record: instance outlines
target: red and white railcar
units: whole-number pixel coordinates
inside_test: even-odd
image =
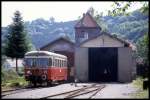
[[[35,85],[37,84],[35,83],[41,83],[45,82],[50,83],[56,81],[62,81],[67,80],[67,57],[63,55],[50,52],[46,51],[30,51],[32,52],[27,52],[25,55],[24,62],[26,63],[24,64],[25,70],[25,79],[29,81]]]

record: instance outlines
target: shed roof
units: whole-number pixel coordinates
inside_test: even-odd
[[[40,48],[40,50],[46,47],[55,43],[60,40],[63,40],[73,45],[74,45],[74,42],[72,41],[67,37],[62,36],[58,38],[47,44]]]

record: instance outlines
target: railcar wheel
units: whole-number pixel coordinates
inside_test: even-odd
[[[52,82],[50,81],[48,81],[47,84],[48,86],[52,86]]]

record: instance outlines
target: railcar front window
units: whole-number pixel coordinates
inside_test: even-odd
[[[25,60],[26,66],[31,67],[48,67],[49,65],[49,59],[47,58],[26,58]]]
[[[26,59],[25,60],[25,64],[28,68],[29,67],[33,66],[33,58],[28,58]]]

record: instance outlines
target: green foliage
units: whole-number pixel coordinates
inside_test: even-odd
[[[126,1],[119,2],[121,1],[117,2],[119,1],[115,1],[113,5],[112,4],[113,9],[108,11],[108,12],[109,17],[111,14],[111,16],[124,15],[128,15],[131,13],[127,12],[128,8],[129,10],[130,8],[133,4],[136,4],[136,2],[132,1],[133,2],[129,1],[128,2]],[[148,15],[149,9],[148,2],[139,2],[143,5],[140,9],[140,11],[143,13]]]
[[[130,2],[126,2],[122,1],[122,2],[115,1],[113,5],[112,3],[112,6],[113,10],[111,11],[112,10],[108,10],[108,14],[109,16],[112,15],[110,16],[124,15],[128,15],[130,14],[126,12],[129,8],[132,2],[128,1]]]
[[[4,54],[8,57],[12,58],[16,58],[16,60],[19,58],[23,58],[25,53],[30,50],[31,50],[31,46],[32,47],[30,42],[29,41],[28,39],[27,41],[27,33],[24,28],[25,28],[24,25],[21,15],[19,11],[16,11],[14,14],[13,22],[10,26],[9,24],[8,35],[7,33],[5,41],[6,43],[4,47]],[[18,67],[16,63],[16,71],[18,71]]]
[[[135,94],[131,94],[132,97],[135,98],[149,98],[149,90],[147,89],[148,90],[143,90],[143,80],[145,80],[141,77],[137,77],[139,78],[135,78],[137,79],[132,82],[132,83],[134,87],[139,89]]]
[[[1,76],[2,80],[2,84],[0,84],[4,87],[19,87],[20,85],[20,87],[28,85],[28,83],[25,79],[24,76],[21,77],[16,73],[17,72],[11,69],[7,70],[2,69]]]
[[[148,2],[143,2],[143,5],[140,9],[141,12],[147,15],[149,14],[149,6]]]
[[[140,73],[139,74],[143,77],[148,77],[149,69],[148,71],[149,67],[148,52],[149,48],[148,50],[149,43],[149,39],[148,34],[147,32],[143,37],[138,40],[136,44],[137,48],[136,56],[138,56],[135,58],[139,59],[138,63],[137,64],[137,69],[138,67],[142,69],[138,70],[142,72]]]
[[[14,14],[13,22],[9,27],[8,35],[6,37],[6,42],[5,51],[5,55],[12,58],[23,58],[25,53],[30,49],[29,44],[28,46],[29,42],[27,40],[27,35],[26,37],[27,33],[24,30],[24,26],[21,15],[19,11],[16,11]]]
[[[13,79],[17,79],[17,77],[19,77],[17,73],[13,70],[12,69],[8,70],[4,70],[3,68],[2,73],[2,80],[3,82]]]
[[[147,65],[148,66],[149,66],[148,53],[149,40],[148,33],[147,33],[140,39],[139,40],[137,43],[137,55],[143,59],[143,63]]]

